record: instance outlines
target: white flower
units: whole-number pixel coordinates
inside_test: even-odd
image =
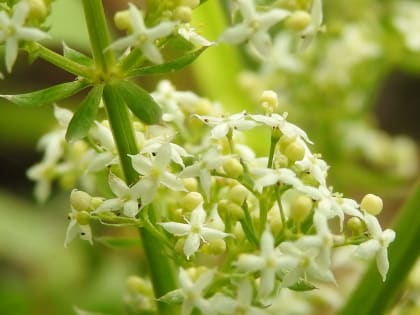
[[[199,309],[203,315],[214,315],[217,313],[213,310],[213,306],[208,299],[203,298],[203,293],[204,289],[210,285],[213,279],[215,274],[215,269],[208,270],[201,274],[195,282],[192,281],[187,271],[181,268],[179,272],[178,278],[181,292],[183,296],[182,311],[181,315],[190,315],[194,308]]]
[[[299,44],[299,49],[302,50],[306,49],[310,45],[314,39],[316,35],[322,28],[323,15],[322,8],[322,0],[312,0],[311,13],[311,22],[300,34],[301,40]]]
[[[133,4],[129,3],[130,22],[133,30],[132,33],[122,38],[118,39],[109,46],[108,49],[124,50],[129,47],[139,47],[142,51],[145,57],[151,61],[158,64],[163,62],[163,59],[159,50],[155,43],[157,39],[167,36],[173,32],[175,24],[171,22],[165,21],[153,27],[149,28],[145,26],[143,17],[141,13]]]
[[[220,239],[229,236],[229,234],[223,232],[215,229],[206,227],[204,223],[206,218],[206,213],[203,207],[203,203],[201,203],[192,211],[190,220],[186,223],[168,222],[159,223],[164,229],[173,234],[177,236],[187,236],[185,241],[183,250],[185,255],[187,259],[197,251],[200,246],[201,241],[205,242],[211,240]]]
[[[95,150],[89,151],[92,153],[87,157],[88,163],[87,172],[96,172],[100,171],[104,169],[110,165],[118,164],[117,152],[111,130],[103,124],[95,121],[94,126],[90,129],[89,134],[96,143],[103,151],[101,152],[96,152]]]
[[[253,129],[257,124],[253,121],[248,119],[248,114],[244,111],[230,116],[224,117],[215,117],[207,116],[193,115],[209,126],[215,127],[211,131],[212,136],[217,139],[221,139],[228,134],[229,130],[237,130],[241,131]]]
[[[187,157],[191,156],[184,148],[178,145],[173,143],[169,143],[170,149],[170,156],[172,161],[177,164],[183,167],[184,169],[184,163],[182,159],[182,157]],[[166,140],[165,137],[160,137],[158,136],[153,138],[146,141],[140,153],[144,154],[147,153],[152,154],[158,151],[158,150],[162,145],[166,144]]]
[[[232,315],[230,314],[253,315],[263,315],[268,314],[262,309],[251,305],[253,298],[253,289],[251,284],[249,280],[243,280],[238,283],[238,291],[236,299],[223,295],[219,294],[215,295],[210,301],[216,310],[221,314],[225,314]]]
[[[282,264],[287,263],[288,258],[280,253],[274,246],[274,239],[270,231],[267,228],[262,235],[260,242],[260,255],[244,254],[241,255],[235,264],[238,269],[244,271],[253,272],[260,271],[261,275],[259,293],[262,298],[268,297],[273,291],[275,286],[276,274]]]
[[[355,255],[362,258],[369,258],[375,255],[378,270],[382,277],[382,280],[385,281],[389,266],[388,256],[387,249],[391,242],[393,242],[395,238],[395,232],[390,229],[382,230],[378,221],[376,217],[365,212],[364,220],[366,224],[371,239],[359,245],[355,252]]]
[[[25,1],[19,1],[13,8],[13,14],[10,18],[4,11],[0,11],[0,43],[5,43],[5,62],[7,71],[11,72],[13,66],[16,60],[18,53],[18,47],[19,41],[37,41],[49,37],[49,35],[33,27],[25,27],[24,25],[29,12],[29,4]]]
[[[131,156],[133,168],[140,174],[144,175],[138,183],[139,187],[139,191],[141,195],[142,207],[152,202],[157,192],[159,185],[161,184],[174,191],[179,191],[184,190],[182,181],[176,176],[168,171],[166,171],[172,159],[171,151],[171,147],[169,143],[165,143],[160,146],[156,152],[156,157],[152,160],[140,154]]]
[[[271,39],[268,30],[273,26],[286,18],[290,13],[289,11],[280,9],[272,9],[266,12],[257,12],[255,8],[252,0],[237,0],[236,2],[243,18],[242,22],[227,29],[220,37],[220,41],[234,44],[238,44],[249,40],[248,46],[254,53],[258,57],[263,58],[269,52],[271,44]]]
[[[72,206],[71,208],[71,212],[69,215],[70,222],[67,228],[65,240],[64,245],[64,247],[67,247],[70,242],[77,236],[75,235],[79,235],[81,239],[88,241],[92,246],[93,243],[92,238],[92,234],[90,226],[86,221],[87,224],[80,224],[86,222],[81,222],[80,217],[78,221],[78,216],[83,215],[83,213],[76,211]]]
[[[215,43],[208,40],[202,36],[198,34],[195,30],[190,24],[186,23],[181,25],[180,25],[178,29],[178,33],[185,39],[196,45],[205,46],[210,46],[215,44]]]
[[[179,175],[179,176],[183,178],[194,177],[198,177],[203,190],[207,198],[211,197],[210,196],[211,180],[211,171],[217,169],[223,165],[230,157],[222,155],[215,149],[211,148],[201,157],[193,164],[185,168]]]
[[[280,168],[276,169],[266,168],[260,168],[252,170],[252,174],[256,175],[256,179],[254,183],[254,187],[260,194],[265,187],[274,185],[279,183],[284,184],[290,185],[294,187],[298,187],[302,186],[302,182],[300,180],[293,171],[287,168]]]
[[[313,280],[317,280],[331,282],[336,282],[333,274],[327,265],[324,265],[324,260],[318,260],[323,246],[314,246],[313,238],[309,236],[304,236],[296,241],[287,241],[280,244],[279,249],[285,256],[289,258],[288,260],[284,260],[280,267],[285,274],[282,283],[282,287],[288,287],[298,282],[300,278],[308,279],[309,281]]]
[[[122,180],[111,172],[109,174],[109,180],[108,180],[111,191],[116,195],[116,198],[109,199],[103,202],[94,212],[97,213],[108,211],[115,211],[123,209],[123,214],[129,217],[135,217],[139,210],[139,204],[138,199],[140,199],[141,193],[139,182],[134,185],[130,187]]]
[[[295,125],[291,123],[286,120],[287,116],[287,112],[282,115],[274,113],[269,115],[249,115],[252,119],[259,123],[266,125],[273,129],[275,128],[280,130],[283,134],[290,138],[296,137],[300,137],[308,143],[313,143],[309,139],[305,131]]]
[[[326,186],[326,182],[327,172],[329,168],[327,164],[324,160],[320,159],[318,155],[312,154],[307,150],[303,159],[294,163],[303,171],[307,171],[317,180],[320,185],[325,186]]]

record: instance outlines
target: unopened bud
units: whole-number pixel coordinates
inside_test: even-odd
[[[209,253],[215,255],[220,255],[226,252],[226,242],[222,239],[215,239],[210,241],[209,242]]]
[[[198,187],[198,184],[196,179],[194,178],[186,178],[182,179],[183,184],[185,188],[186,189],[191,192],[196,191],[197,191]]]
[[[238,178],[243,173],[244,169],[240,162],[236,159],[234,158],[230,158],[232,159],[228,159],[223,165],[223,169],[228,176],[232,178]]]
[[[144,295],[151,295],[152,292],[150,283],[140,277],[132,275],[128,277],[127,282],[127,287],[130,292],[135,293],[140,293]]]
[[[46,3],[42,0],[28,0],[27,2],[29,5],[29,11],[28,15],[29,19],[42,19],[46,17],[48,13],[48,8]]]
[[[70,199],[70,203],[74,210],[79,211],[89,211],[90,209],[92,198],[89,194],[83,191],[78,190],[74,190],[71,192]]]
[[[191,21],[192,15],[192,9],[188,6],[180,6],[175,9],[174,16],[175,19],[183,23],[188,23]]]
[[[132,31],[132,27],[130,18],[130,14],[129,10],[118,11],[114,16],[114,22],[117,28],[120,30],[131,32]]]
[[[249,192],[243,185],[239,184],[237,185],[236,185],[229,191],[228,195],[230,200],[240,205],[242,205],[247,198],[249,194]]]
[[[368,194],[363,197],[363,198],[360,205],[360,208],[370,214],[375,216],[380,214],[383,208],[383,202],[381,198],[380,197],[373,194]]]
[[[298,196],[291,202],[290,209],[290,215],[293,220],[297,222],[301,222],[302,221],[307,217],[312,209],[313,203],[312,199],[311,198],[303,194]]]
[[[278,107],[278,99],[277,95],[274,91],[270,90],[264,90],[262,94],[259,101],[263,109],[270,113],[273,113]]]
[[[364,230],[364,223],[357,217],[351,217],[347,222],[347,227],[351,230],[354,235],[360,235]]]
[[[284,154],[290,161],[294,162],[299,161],[303,159],[305,155],[305,149],[304,145],[300,142],[296,140],[290,143],[285,147]]]
[[[181,199],[180,203],[181,207],[187,211],[191,211],[195,209],[199,204],[203,202],[203,197],[200,193],[196,192],[191,192],[189,193]]]
[[[312,19],[311,15],[307,12],[302,10],[298,10],[298,11],[293,12],[287,19],[285,23],[288,28],[293,30],[299,32],[303,30],[311,23]]]

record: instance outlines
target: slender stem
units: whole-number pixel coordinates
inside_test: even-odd
[[[119,63],[119,68],[121,72],[125,72],[129,70],[132,67],[140,63],[143,59],[143,54],[142,50],[138,48],[134,48],[127,56],[123,57]]]
[[[134,183],[138,180],[138,176],[132,166],[129,154],[137,154],[138,150],[135,139],[133,128],[126,105],[113,85],[105,85],[103,97],[114,138],[118,151],[126,181],[130,185]],[[176,271],[173,263],[165,252],[161,239],[156,238],[155,231],[150,232],[150,225],[148,229],[142,228],[139,230],[143,242],[143,246],[149,266],[154,291],[157,298],[177,288],[177,282]],[[172,305],[161,302],[157,302],[158,309],[160,315],[174,315],[178,314],[177,307]],[[154,211],[148,211],[149,218],[153,222],[155,221],[154,217]],[[149,224],[149,220],[145,223]]]
[[[92,52],[97,68],[103,73],[108,73],[115,61],[114,55],[111,49],[106,49],[110,44],[110,37],[103,6],[102,0],[83,0],[82,2],[90,39]]]
[[[61,55],[38,43],[31,43],[27,50],[36,52],[38,56],[47,61],[66,71],[79,76],[83,77],[87,79],[92,79],[94,75],[92,72],[92,70]]]

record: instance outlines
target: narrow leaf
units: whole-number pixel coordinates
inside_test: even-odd
[[[69,124],[66,134],[66,140],[70,142],[84,138],[87,134],[90,128],[94,122],[98,109],[102,95],[103,89],[103,85],[94,86],[82,102],[79,109],[74,115]]]
[[[318,288],[309,282],[303,279],[300,279],[298,282],[293,285],[288,287],[290,289],[294,291],[310,291]]]
[[[141,242],[140,239],[125,238],[119,237],[99,237],[94,240],[108,247],[116,249],[124,249],[141,246]]]
[[[63,56],[75,62],[88,67],[93,66],[93,60],[89,57],[82,53],[68,46],[63,42]]]
[[[161,119],[162,113],[160,106],[156,103],[149,93],[134,83],[130,81],[124,81],[116,84],[117,91],[124,100],[129,108],[133,113],[136,117],[146,124],[155,124],[159,123]]]
[[[130,76],[141,76],[159,74],[171,72],[174,72],[183,68],[192,63],[196,59],[204,52],[207,47],[203,47],[195,51],[173,60],[161,64],[144,67],[138,67],[131,70],[128,74]]]
[[[20,106],[31,107],[35,107],[56,102],[73,95],[87,87],[89,85],[83,81],[79,80],[60,84],[41,90],[33,92],[21,94],[13,95],[0,95],[0,97],[5,99],[15,104]]]

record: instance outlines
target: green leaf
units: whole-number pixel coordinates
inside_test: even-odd
[[[141,246],[141,242],[140,239],[127,238],[117,237],[99,237],[94,240],[108,247],[115,249],[124,249]]]
[[[155,124],[159,123],[161,119],[162,113],[160,106],[156,103],[149,93],[134,83],[130,81],[124,81],[116,84],[116,88],[119,94],[124,100],[126,104],[136,117],[146,124]]]
[[[162,296],[158,298],[159,301],[170,304],[180,304],[183,302],[184,298],[181,289],[178,289],[171,291]]]
[[[84,81],[76,80],[78,81],[69,82],[60,84],[41,90],[33,92],[21,94],[13,95],[0,95],[0,97],[5,99],[15,104],[20,106],[31,107],[35,107],[53,103],[55,102],[71,96],[84,89],[89,85]]]
[[[290,289],[294,291],[310,291],[318,288],[306,280],[300,279],[298,282],[293,285],[288,287]]]
[[[66,140],[70,142],[84,138],[87,134],[96,117],[103,91],[104,85],[98,85],[94,86],[82,102],[78,111],[74,115],[69,124],[66,134]]]
[[[419,215],[420,203],[420,186],[418,183],[416,188],[401,209],[394,227],[396,234],[395,240],[390,244],[388,253],[390,265],[386,281],[382,282],[381,278],[378,273],[375,260],[373,261],[363,277],[343,308],[338,314],[343,315],[351,315],[356,314],[360,315],[385,314],[386,310],[399,294],[407,276],[419,257],[420,253],[420,219]]]
[[[63,56],[75,62],[85,66],[90,67],[94,65],[94,63],[92,59],[84,54],[78,51],[73,49],[68,46],[63,42]]]
[[[100,313],[87,311],[77,308],[79,307],[74,307],[74,312],[75,310],[76,315],[105,315],[104,313]]]
[[[205,51],[207,47],[203,47],[193,52],[187,54],[183,56],[161,64],[151,66],[143,67],[138,67],[133,69],[129,71],[128,76],[141,76],[159,74],[171,72],[174,72],[181,69],[190,64],[196,59]]]

